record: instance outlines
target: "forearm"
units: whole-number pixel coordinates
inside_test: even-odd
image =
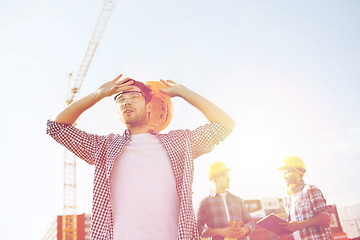
[[[214,104],[205,98],[194,92],[185,87],[183,87],[179,92],[179,96],[201,111],[207,119],[209,121],[217,122],[222,124],[231,129],[233,129],[235,125],[234,121],[229,115],[219,108]]]
[[[322,226],[328,226],[330,222],[330,216],[326,214],[318,214],[318,215],[311,219],[303,221],[296,221],[282,224],[284,228],[285,229],[291,232],[292,232],[303,229],[308,228]]]
[[[326,214],[318,214],[318,215],[311,219],[303,221],[302,224],[303,224],[303,228],[306,228],[318,226],[328,226],[330,222],[330,216]]]
[[[250,214],[243,201],[241,201],[242,218],[244,223],[244,227],[248,227],[251,233],[255,228],[255,221]]]
[[[101,97],[96,91],[74,102],[68,106],[62,111],[58,114],[54,120],[56,122],[68,124],[74,124],[80,115],[95,104],[103,98]]]

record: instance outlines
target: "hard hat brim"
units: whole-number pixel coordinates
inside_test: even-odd
[[[285,166],[281,166],[283,167],[279,167],[278,170],[287,170],[293,167]]]
[[[225,173],[226,172],[230,171],[232,169],[224,169],[226,170],[222,170],[221,172],[218,172],[210,176],[210,179],[216,178],[216,177],[221,175]]]

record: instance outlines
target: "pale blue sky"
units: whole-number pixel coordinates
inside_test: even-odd
[[[195,161],[194,202],[195,208],[211,187],[207,175],[209,165],[215,161],[224,161],[231,169],[231,192],[245,199],[283,196],[284,182],[278,168],[287,155],[297,155],[303,158],[307,167],[306,182],[317,185],[323,192],[329,204],[336,204],[340,207],[360,202],[359,164],[360,156],[360,53],[359,16],[360,2],[347,0],[339,1],[281,1],[201,0],[164,1],[127,0],[118,1],[78,97],[91,92],[104,82],[112,79],[120,73],[141,81],[170,79],[183,84],[213,101],[231,115],[237,123],[234,132],[211,153],[201,157]],[[57,215],[62,213],[63,197],[63,149],[45,133],[46,120],[53,117],[63,108],[68,86],[67,75],[79,65],[104,1],[37,0],[29,1],[1,1],[0,18],[0,78],[3,86],[0,98],[2,113],[1,123],[3,136],[0,146],[0,177],[2,196],[0,203],[0,235],[5,239],[40,239]],[[105,99],[83,115],[78,122],[78,127],[89,132],[102,134],[121,133],[124,129],[117,117],[112,99]],[[193,128],[206,122],[204,117],[195,109],[180,99],[173,99],[174,119],[165,131],[181,128]],[[93,167],[78,160],[78,213],[90,212],[91,204]]]

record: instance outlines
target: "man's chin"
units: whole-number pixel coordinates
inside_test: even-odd
[[[147,123],[143,121],[140,121],[129,119],[124,122],[127,126],[132,127],[141,127],[147,125]]]
[[[290,181],[285,179],[286,185],[289,186],[291,184],[293,183],[291,182]]]
[[[288,186],[296,183],[292,182],[286,182],[287,187]]]

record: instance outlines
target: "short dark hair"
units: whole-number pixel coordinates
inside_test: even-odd
[[[135,79],[130,79],[124,82],[125,83],[129,81],[133,81],[134,82],[130,85],[138,87],[141,91],[142,92],[146,103],[150,102],[152,98],[151,89],[142,82],[134,80]]]

